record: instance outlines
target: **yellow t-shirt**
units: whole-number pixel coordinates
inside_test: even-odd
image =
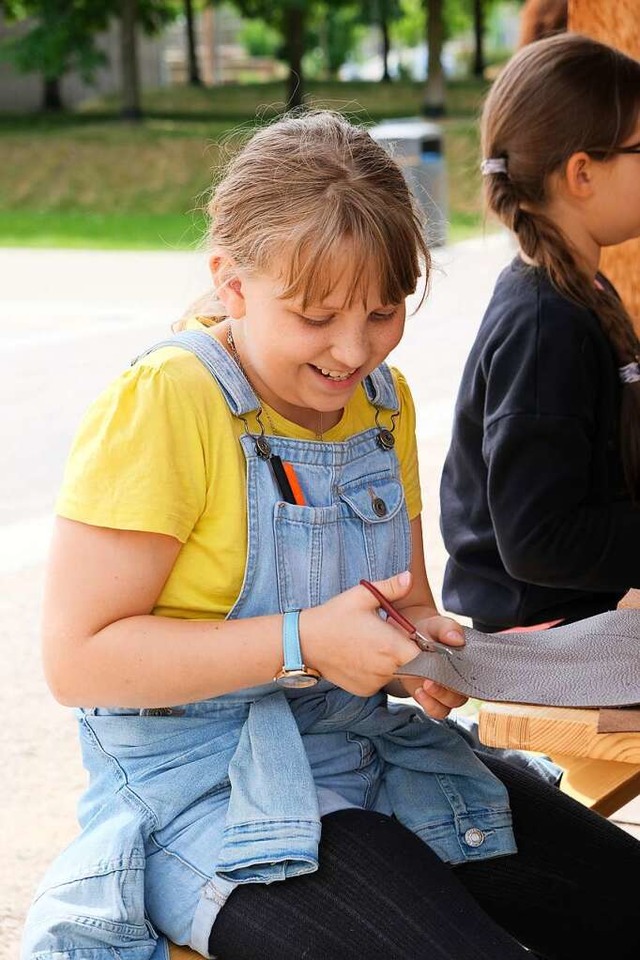
[[[114,381],[87,410],[71,450],[56,507],[59,516],[102,527],[161,533],[176,537],[184,544],[154,609],[155,614],[191,619],[223,619],[241,591],[247,550],[246,465],[239,439],[245,429],[242,421],[232,416],[214,378],[193,354],[181,348],[163,347],[148,355]],[[394,433],[410,519],[420,514],[421,502],[415,435],[415,411],[408,386],[401,374],[393,372],[401,406]],[[327,441],[338,442],[373,426],[374,414],[363,387],[359,387],[338,424],[323,435]],[[263,417],[267,431],[271,424],[277,434],[300,439],[316,439],[312,432],[291,422],[265,405]],[[253,413],[246,418],[252,431],[260,432]],[[380,421],[387,427],[389,418],[383,413]]]

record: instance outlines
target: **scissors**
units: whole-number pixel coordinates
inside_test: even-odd
[[[451,648],[420,633],[412,622],[398,611],[370,581],[361,578],[360,584],[368,589],[378,601],[380,606],[390,618],[403,628],[416,643],[422,651],[438,653],[450,657],[454,656]]]

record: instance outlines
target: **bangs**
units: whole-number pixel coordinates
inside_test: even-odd
[[[284,266],[279,276],[283,286],[280,298],[299,301],[304,308],[325,303],[335,288],[347,278],[348,299],[341,307],[350,307],[359,299],[365,305],[372,289],[377,289],[382,305],[399,304],[415,291],[423,269],[425,274],[424,290],[420,302],[426,297],[429,268],[429,253],[419,228],[412,224],[399,231],[396,223],[392,229],[393,238],[388,230],[372,229],[370,224],[351,224],[345,229],[337,232],[332,224],[299,233],[282,246],[277,260]]]

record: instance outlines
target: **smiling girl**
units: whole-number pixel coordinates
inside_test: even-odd
[[[234,160],[211,201],[210,262],[216,296],[207,316],[191,317],[173,338],[155,346],[96,400],[73,446],[60,498],[44,610],[44,661],[49,682],[58,700],[77,707],[83,756],[91,781],[80,805],[81,835],[51,866],[28,917],[23,956],[40,960],[159,960],[168,956],[167,938],[223,960],[311,960],[371,958],[512,959],[530,957],[522,942],[550,957],[592,956],[616,943],[618,956],[636,956],[630,920],[640,857],[634,840],[524,772],[493,760],[489,771],[458,734],[414,706],[389,705],[386,691],[397,669],[417,655],[415,642],[379,617],[378,602],[358,581],[369,579],[433,640],[462,644],[462,628],[435,610],[424,567],[413,406],[405,379],[383,362],[403,334],[406,301],[430,266],[420,225],[400,169],[365,131],[328,112],[281,120],[256,134]],[[443,717],[461,698],[429,682],[411,693],[434,717]],[[594,873],[608,878],[595,903]],[[624,946],[614,938],[618,919],[625,920]]]

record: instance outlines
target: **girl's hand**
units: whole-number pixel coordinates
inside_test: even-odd
[[[445,719],[452,709],[459,707],[467,702],[468,698],[430,679],[424,679],[419,687],[415,687],[415,678],[404,677],[403,681],[405,688],[410,695],[414,698],[428,715],[435,719]]]
[[[300,619],[301,648],[305,664],[320,671],[323,677],[340,687],[358,696],[370,696],[386,685],[393,677],[396,670],[418,654],[417,645],[404,633],[382,619],[378,613],[379,606],[374,596],[364,587],[359,585],[338,595],[320,606],[303,610]],[[411,576],[408,571],[374,584],[394,604],[405,597],[411,590]]]
[[[436,615],[413,620],[418,631],[425,636],[433,640],[446,645],[454,647],[463,646],[466,642],[462,626],[450,617],[436,614]]]
[[[404,687],[408,694],[414,698],[428,715],[435,719],[445,719],[452,709],[462,706],[468,698],[430,679],[424,679],[420,685],[416,685],[416,677],[406,677],[401,678]],[[421,633],[441,643],[454,647],[465,645],[464,635],[461,625],[451,618],[437,615],[417,622],[416,626]]]

